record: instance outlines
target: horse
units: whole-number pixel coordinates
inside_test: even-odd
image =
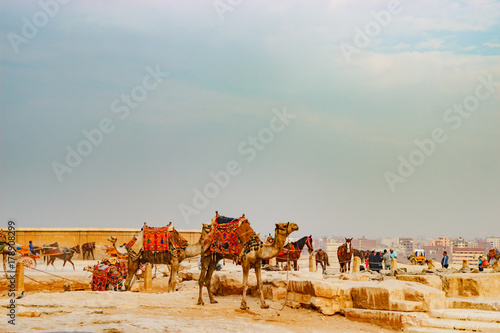
[[[363,263],[368,256],[367,257],[365,251],[360,250],[356,249],[353,249],[353,256],[355,257],[359,257],[362,263]]]
[[[316,252],[315,256],[316,262],[316,268],[318,264],[320,264],[322,268],[322,273],[325,274],[326,270],[326,266],[329,266],[329,262],[328,255],[326,252],[321,249],[320,249]]]
[[[305,236],[298,240],[298,241],[286,244],[280,254],[276,258],[276,262],[288,262],[288,259],[294,263],[294,270],[296,271],[298,270],[298,266],[297,262],[300,257],[304,245],[307,245],[309,254],[313,252],[312,239],[312,235],[308,236]]]
[[[340,272],[342,273],[346,272],[350,272],[350,266],[353,250],[351,246],[351,242],[353,238],[345,238],[346,241],[347,242],[338,247],[337,253],[338,259],[340,266]]]
[[[70,248],[63,247],[62,249],[56,248],[54,248],[49,251],[49,255],[47,261],[47,269],[49,265],[51,263],[55,270],[54,262],[56,258],[62,259],[64,261],[62,270],[68,260],[73,266],[74,271],[75,269],[74,263],[71,260],[75,252],[80,254],[81,253],[79,244],[74,247]]]
[[[93,251],[95,247],[95,242],[87,242],[89,243],[84,243],[81,248],[83,260],[85,260],[86,253],[88,258],[89,260],[91,254],[94,261],[95,260],[94,256]]]
[[[59,247],[58,243],[56,242],[53,243],[48,245],[46,245],[44,244],[40,249],[40,254],[45,255],[49,254],[49,252],[53,249],[55,249]],[[45,262],[47,258],[47,256],[43,256],[43,262]]]

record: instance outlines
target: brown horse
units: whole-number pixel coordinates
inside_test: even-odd
[[[61,248],[54,248],[49,251],[49,255],[47,261],[47,269],[49,265],[51,263],[55,270],[54,262],[56,258],[62,259],[64,261],[62,270],[63,269],[67,261],[71,263],[73,266],[74,271],[75,269],[74,263],[71,260],[75,252],[80,254],[80,247],[81,246],[77,245],[75,247],[69,248],[64,247],[60,249]]]
[[[293,261],[294,265],[294,270],[296,271],[298,270],[298,266],[297,262],[300,257],[304,245],[307,245],[309,254],[313,252],[312,239],[312,235],[308,236],[305,236],[295,242],[289,243],[284,246],[283,250],[276,258],[277,262],[284,262]]]
[[[326,267],[329,266],[329,262],[328,255],[326,252],[321,249],[320,249],[316,252],[315,256],[316,260],[316,268],[318,264],[320,264],[322,268],[322,272],[324,275],[326,271]]]
[[[57,242],[54,242],[54,243],[47,245],[44,244],[41,248],[38,249],[40,253],[45,255],[50,253],[49,252],[53,249],[58,248],[59,246]],[[43,262],[46,262],[47,258],[47,256],[43,256]],[[37,250],[34,251],[37,252]]]
[[[340,272],[342,273],[346,272],[350,272],[350,266],[353,250],[351,246],[351,242],[353,238],[345,238],[346,241],[347,242],[338,247],[337,253],[338,259],[340,266]]]
[[[84,243],[81,248],[82,250],[82,256],[84,261],[85,259],[86,253],[89,260],[91,254],[94,261],[95,260],[94,256],[93,251],[95,247],[95,242],[87,242],[89,243]]]

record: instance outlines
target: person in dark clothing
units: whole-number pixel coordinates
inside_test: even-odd
[[[374,249],[370,254],[369,259],[369,269],[374,271],[379,272],[382,268],[382,255],[381,257],[380,253],[376,253]]]
[[[449,258],[446,251],[443,252],[443,257],[441,261],[442,267],[444,268],[448,268],[449,265],[448,260],[449,262]]]

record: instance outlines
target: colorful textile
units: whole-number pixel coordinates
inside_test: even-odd
[[[184,251],[188,244],[187,240],[176,230],[173,228],[169,233],[169,242],[173,249],[177,250],[177,254],[179,255],[182,251]]]
[[[107,277],[108,271],[110,266],[104,265],[105,264],[101,264],[94,266],[91,287],[93,291],[104,291],[106,290],[107,282]]]
[[[243,254],[244,255],[252,251],[258,251],[259,249],[263,244],[263,242],[262,242],[257,234],[254,234],[248,242],[244,244],[242,252]]]
[[[126,242],[125,246],[127,249],[133,248],[131,247],[136,243],[137,239],[138,238],[134,235],[132,239],[127,243]]]
[[[94,266],[91,287],[93,291],[105,291],[108,285],[112,285],[112,286],[115,291],[121,288],[123,281],[123,275],[118,268],[114,265],[110,265],[104,264],[110,262],[104,259],[101,264]]]
[[[233,219],[233,221],[222,225],[218,223],[216,219],[214,219],[210,237],[207,237],[207,243],[210,242],[206,251],[208,255],[209,254],[214,252],[226,255],[238,255],[240,251],[238,239],[238,232],[240,219]]]
[[[283,249],[278,255],[279,256],[286,256],[288,252],[289,253],[297,250],[299,250],[295,248],[293,243],[288,243],[290,244],[285,245]]]
[[[143,227],[143,250],[147,252],[163,251],[167,251],[169,248],[168,242],[169,236],[169,226],[157,228],[153,227]]]

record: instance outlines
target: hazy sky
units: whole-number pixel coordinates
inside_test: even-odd
[[[145,220],[152,226],[164,226],[171,220],[178,229],[198,229],[218,211],[227,217],[245,214],[258,232],[273,232],[275,222],[295,221],[301,229],[292,236],[333,234],[348,237],[440,236],[480,237],[500,234],[500,2],[484,0],[456,1],[229,1],[117,1],[19,1],[1,1],[1,128],[0,220],[16,219],[17,227],[141,227]]]

